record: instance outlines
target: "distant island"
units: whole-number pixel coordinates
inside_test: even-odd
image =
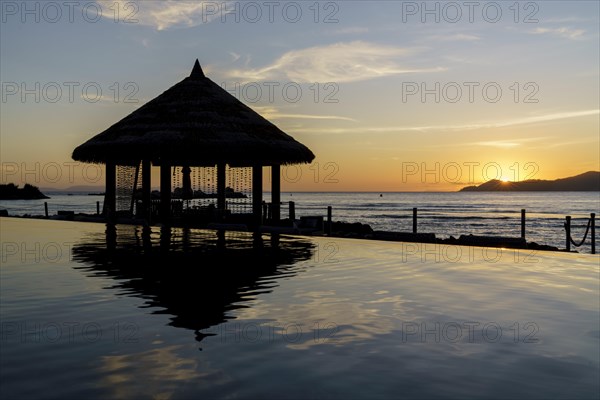
[[[510,191],[600,191],[600,172],[596,171],[590,171],[579,175],[571,177],[553,180],[529,180],[514,182],[507,182],[494,179],[477,186],[469,186],[460,190],[460,192],[475,192]]]
[[[0,200],[23,200],[44,199],[48,199],[49,197],[45,195],[35,186],[29,184],[25,184],[23,188],[19,188],[18,186],[12,183],[7,184],[0,184]]]
[[[104,186],[80,185],[76,186],[72,186],[65,188],[61,188],[41,187],[40,190],[46,193],[68,193],[79,194],[83,193],[87,194],[94,195],[104,194]]]

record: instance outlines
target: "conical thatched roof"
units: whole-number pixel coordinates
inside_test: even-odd
[[[144,159],[158,163],[162,160],[170,160],[172,165],[210,166],[219,163],[226,163],[236,166],[304,163],[312,162],[314,155],[308,148],[291,137],[238,100],[225,90],[205,76],[197,59],[192,73],[186,78],[109,128],[76,148],[71,156],[78,161],[103,163],[110,161],[125,164],[132,164]]]

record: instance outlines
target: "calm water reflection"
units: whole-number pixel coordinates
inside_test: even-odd
[[[1,398],[369,398],[393,399],[400,398],[598,398],[600,391],[600,282],[597,256],[335,239],[258,236],[242,233],[118,226],[107,230],[103,225],[51,221],[2,219],[2,228],[0,386]],[[55,257],[51,251],[57,247],[69,250]]]
[[[264,237],[259,234],[240,232],[208,231],[164,227],[153,230],[147,227],[122,227],[108,226],[105,233],[92,235],[73,247],[74,260],[80,263],[76,268],[88,271],[97,276],[109,277],[119,281],[111,289],[121,289],[121,294],[140,297],[146,300],[144,306],[160,309],[152,312],[171,315],[169,325],[193,330],[198,341],[206,336],[202,331],[231,319],[227,312],[244,307],[258,295],[271,292],[277,285],[277,280],[294,276],[300,269],[296,264],[311,258],[315,245],[309,241],[296,238],[292,239],[275,235]]]

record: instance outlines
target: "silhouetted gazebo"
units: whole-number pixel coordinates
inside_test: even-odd
[[[176,187],[181,182],[180,199],[192,199],[196,197],[215,198],[217,215],[224,216],[228,206],[227,199],[239,186],[251,185],[251,209],[255,223],[262,221],[262,167],[272,167],[272,220],[280,220],[280,167],[287,164],[310,163],[315,157],[310,150],[248,107],[204,75],[197,59],[190,76],[186,78],[121,120],[76,148],[71,158],[78,161],[106,164],[106,187],[104,209],[108,216],[118,210],[117,198],[118,190],[130,187],[130,211],[133,211],[134,198],[139,195],[137,188],[141,176],[141,204],[145,216],[149,215],[152,205],[150,170],[152,165],[160,166],[160,198],[159,215],[164,222],[172,217],[172,177],[175,176]],[[190,186],[194,179],[198,187],[203,186],[204,190],[194,190]],[[176,170],[180,167],[181,176]]]

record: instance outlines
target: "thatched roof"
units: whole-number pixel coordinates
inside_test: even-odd
[[[123,164],[132,164],[143,159],[158,163],[162,160],[170,160],[172,165],[211,166],[221,162],[236,166],[304,163],[312,162],[314,155],[308,148],[291,137],[238,100],[228,92],[205,76],[197,59],[191,75],[107,129],[76,148],[72,156],[74,160],[88,162],[105,163],[110,160]]]

